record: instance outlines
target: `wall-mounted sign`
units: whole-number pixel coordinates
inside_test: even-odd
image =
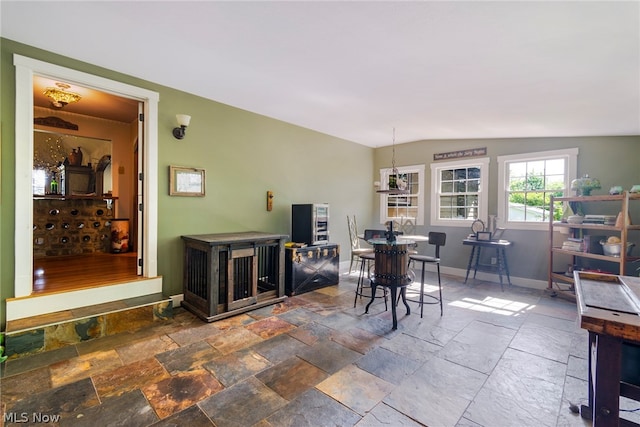
[[[455,151],[443,153],[434,153],[434,159],[435,161],[439,160],[443,160],[459,158],[470,157],[483,156],[487,154],[487,150],[486,146],[481,148],[477,148],[462,150]]]
[[[60,118],[53,116],[47,117],[40,117],[34,118],[34,124],[39,125],[60,128],[73,130],[77,130],[79,129],[78,125],[64,120]]]

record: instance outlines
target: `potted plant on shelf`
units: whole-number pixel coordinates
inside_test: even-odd
[[[572,180],[571,185],[571,189],[576,191],[576,196],[590,196],[592,191],[592,190],[602,188],[599,179],[595,178],[591,178],[587,173],[581,178]]]

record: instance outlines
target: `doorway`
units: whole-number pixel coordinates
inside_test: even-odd
[[[24,144],[15,144],[16,167],[15,188],[15,273],[13,298],[7,298],[7,321],[50,312],[108,302],[126,298],[148,295],[162,291],[162,280],[157,275],[157,112],[158,94],[152,91],[25,57],[16,54],[13,59],[16,70],[16,141],[24,141]],[[140,185],[145,208],[139,222],[144,231],[136,252],[142,254],[142,271],[136,280],[120,282],[122,286],[104,287],[87,287],[73,291],[45,295],[46,301],[34,297],[33,290],[33,203],[32,190],[34,110],[33,76],[41,75],[134,100],[142,104],[145,120],[141,125],[145,139],[141,149],[139,169],[143,171],[146,178]],[[133,148],[129,153],[133,162]],[[85,278],[84,283],[89,285],[89,280]]]
[[[34,122],[34,177],[44,177],[44,183],[34,182],[34,264],[33,293],[38,294],[73,290],[93,286],[103,286],[137,278],[137,273],[134,225],[137,166],[134,152],[138,144],[139,101],[107,93],[40,75],[33,75]],[[53,92],[53,96],[69,97],[73,93],[75,102],[57,103],[44,94]]]

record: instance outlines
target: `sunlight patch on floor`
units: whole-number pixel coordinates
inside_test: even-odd
[[[487,297],[481,300],[472,298],[464,298],[461,300],[454,301],[448,304],[451,306],[473,310],[475,311],[490,312],[497,314],[509,316],[517,316],[523,314],[523,312],[530,310],[535,307],[535,305],[501,298]]]

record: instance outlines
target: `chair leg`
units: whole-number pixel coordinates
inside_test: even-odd
[[[385,311],[389,310],[388,309],[388,290],[386,287],[382,286],[383,293],[383,297],[385,302]],[[371,286],[371,265],[369,261],[368,260],[367,276],[369,280]],[[373,289],[373,287],[370,288]],[[374,296],[375,298],[375,293]]]
[[[438,261],[437,266],[438,281],[439,287],[439,299],[441,311],[441,316],[443,316],[443,307],[442,290],[440,272],[440,264]]]
[[[365,266],[365,260],[361,259],[360,273],[358,278],[354,302],[354,309],[356,306],[358,296],[362,296],[364,277],[365,269],[364,264]]]
[[[371,270],[371,264],[369,260],[361,259],[360,272],[357,284],[354,301],[354,308],[356,307],[358,296],[362,297],[364,286],[365,280],[369,280],[370,288],[374,298],[376,297],[375,293],[378,291],[376,286],[376,292],[374,292],[374,287],[372,286],[370,268]],[[383,292],[383,296],[385,303],[385,311],[389,310],[388,309],[388,291],[386,287],[382,287]]]
[[[425,262],[422,262],[421,280],[420,295],[420,307],[421,311],[420,314],[421,318],[423,318],[424,300],[424,292],[425,272]]]

